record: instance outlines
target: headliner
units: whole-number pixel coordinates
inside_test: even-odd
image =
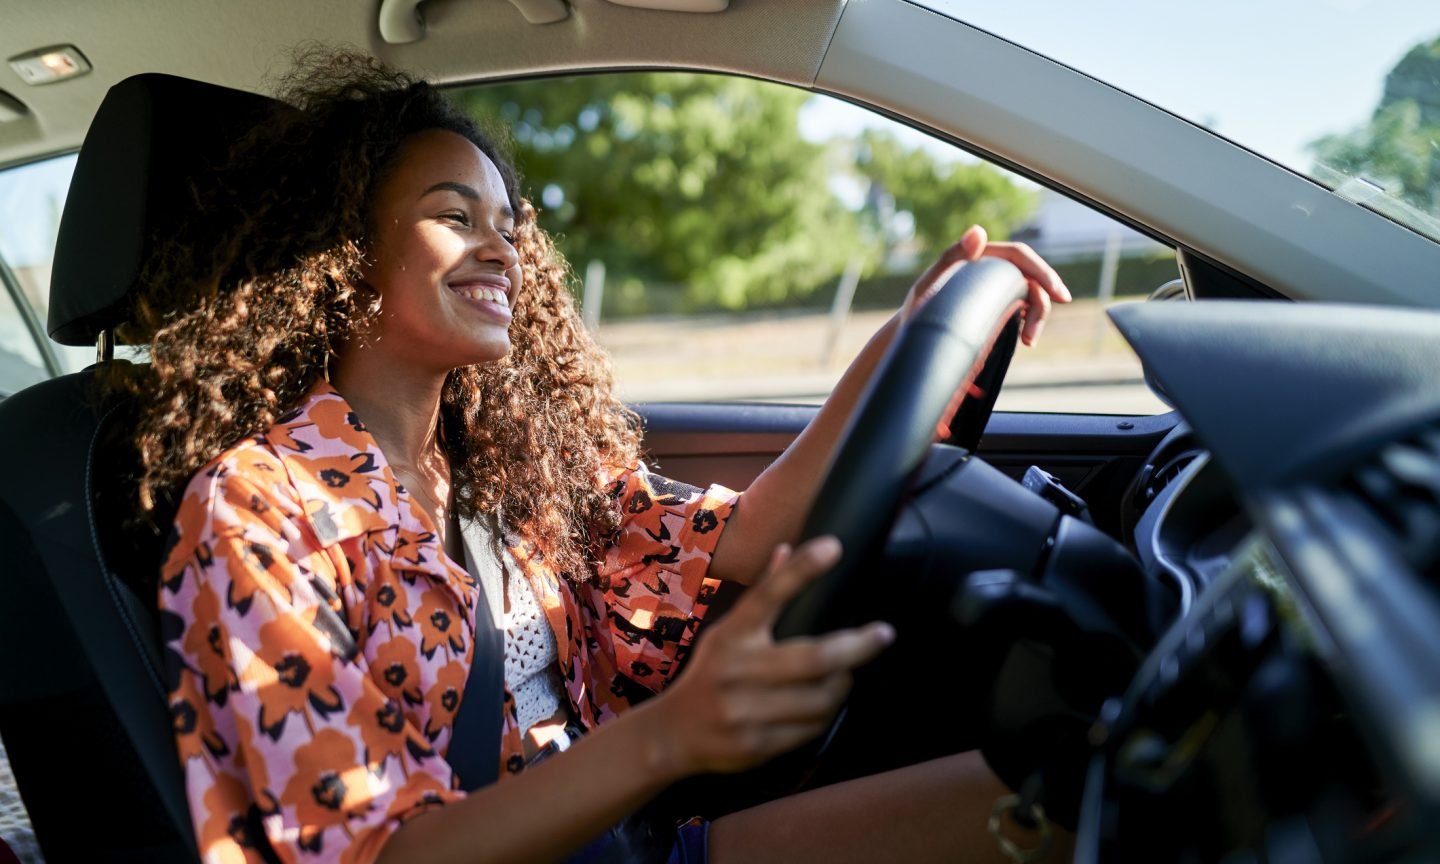
[[[25,84],[8,66],[0,67],[0,87],[28,105],[29,115],[0,126],[0,167],[78,148],[106,89],[121,79],[142,72],[163,72],[246,90],[269,93],[267,83],[285,71],[290,50],[308,40],[362,47],[386,61],[436,82],[468,81],[600,68],[685,68],[735,72],[803,86],[812,84],[844,4],[843,0],[732,0],[726,12],[703,14],[659,12],[614,5],[606,0],[569,0],[570,18],[554,24],[530,25],[508,0],[428,0],[421,8],[429,30],[421,42],[387,45],[378,34],[378,0],[245,0],[131,0],[125,3],[96,3],[89,0],[0,0],[0,54],[6,57],[57,44],[74,44],[88,57],[94,71],[73,80],[36,87]]]

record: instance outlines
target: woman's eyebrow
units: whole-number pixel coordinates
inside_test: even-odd
[[[452,191],[466,198],[478,201],[481,197],[477,190],[470,186],[464,184],[448,181],[445,181],[434,184],[422,193],[422,198],[434,192],[441,191]]]
[[[477,201],[481,199],[479,192],[471,186],[450,181],[442,181],[431,186],[422,193],[422,198],[434,192],[441,191],[452,191],[468,199]],[[515,212],[508,203],[502,203],[500,210],[505,219],[516,220]]]

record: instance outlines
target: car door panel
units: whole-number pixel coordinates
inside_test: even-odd
[[[993,416],[977,451],[986,461],[1018,480],[1032,464],[1046,470],[1088,502],[1099,526],[1118,534],[1121,498],[1152,448],[1179,422],[1174,412],[1148,417],[997,412]],[[649,459],[662,474],[697,485],[716,483],[742,490],[792,442],[818,410],[817,406],[699,403],[650,403],[634,406],[645,420],[645,444]]]

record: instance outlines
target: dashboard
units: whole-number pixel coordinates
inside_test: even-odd
[[[1440,316],[1414,310],[1208,302],[1184,307],[1152,303],[1113,312],[1117,324],[1186,421],[1158,444],[1128,494],[1132,542],[1143,569],[1175,590],[1180,610],[1123,692],[1100,708],[1077,823],[1077,861],[1351,862],[1440,861],[1440,640],[1440,361]]]

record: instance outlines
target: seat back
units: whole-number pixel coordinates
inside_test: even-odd
[[[174,743],[154,607],[162,539],[150,531],[127,529],[135,467],[126,445],[134,404],[104,390],[102,369],[95,367],[30,387],[0,402],[0,448],[13,462],[0,479],[0,545],[8,554],[0,588],[0,733],[43,852],[53,861],[196,861],[197,853]],[[261,96],[153,73],[126,79],[108,93],[81,148],[61,223],[51,287],[49,331],[62,344],[91,344],[123,322],[137,278],[156,245],[193,210],[193,182],[222,163],[231,141],[279,104]]]

